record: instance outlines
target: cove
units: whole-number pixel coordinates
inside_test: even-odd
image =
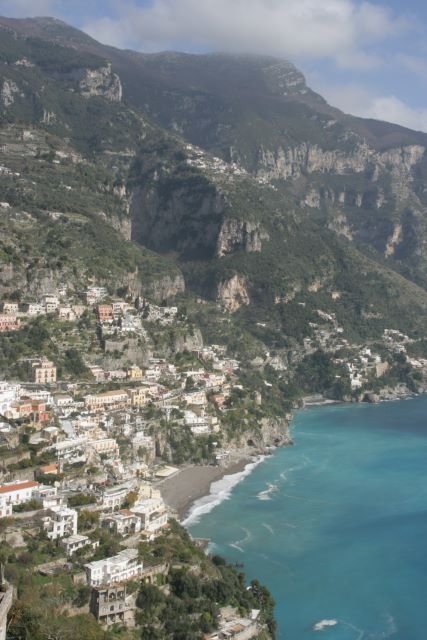
[[[427,629],[427,396],[410,400],[371,405],[338,405],[308,409],[297,413],[291,427],[295,446],[281,449],[253,469],[219,505],[213,496],[214,508],[208,513],[189,519],[187,526],[193,535],[212,540],[210,551],[224,556],[231,562],[243,563],[248,579],[257,578],[268,586],[276,601],[277,637],[284,640],[302,640],[319,637],[325,640],[426,640]],[[323,620],[335,620],[337,624],[316,630],[313,626]]]

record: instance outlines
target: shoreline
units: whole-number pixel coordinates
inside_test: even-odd
[[[156,486],[161,492],[165,504],[177,514],[178,521],[185,526],[192,520],[209,511],[228,498],[233,488],[269,455],[273,451],[259,451],[235,450],[230,461],[226,464],[216,465],[192,465],[184,466],[174,475],[158,482]],[[292,411],[292,422],[295,411],[324,406],[362,404],[372,404],[372,402],[356,402],[315,398],[301,407]],[[403,392],[402,388],[401,393],[387,394],[381,395],[373,403],[378,404],[393,400],[412,399],[424,393]],[[293,443],[291,439],[280,446],[288,446]]]
[[[240,480],[251,472],[259,463],[265,459],[266,455],[260,453],[252,455],[242,453],[241,457],[237,457],[228,464],[223,466],[207,465],[195,465],[184,467],[172,477],[161,481],[156,486],[160,491],[167,506],[177,513],[178,521],[183,525],[199,510],[206,512],[227,498],[231,490]]]

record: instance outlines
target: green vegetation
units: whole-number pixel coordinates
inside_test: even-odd
[[[217,628],[219,608],[226,605],[235,607],[241,615],[248,615],[252,608],[261,609],[262,619],[274,639],[275,623],[273,615],[274,603],[269,592],[256,581],[253,581],[247,590],[243,574],[217,556],[210,559],[192,543],[186,531],[176,523],[172,523],[170,532],[160,537],[152,544],[143,543],[140,547],[140,552],[145,561],[179,561],[180,569],[171,569],[168,580],[169,594],[165,593],[161,586],[149,585],[142,585],[138,593],[137,605],[140,609],[138,619],[144,626],[144,633],[151,638],[172,638],[178,640],[198,640],[206,633]]]

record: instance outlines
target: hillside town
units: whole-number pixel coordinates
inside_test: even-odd
[[[136,592],[128,587],[138,581],[162,586],[171,568],[169,562],[144,559],[140,552],[141,545],[152,545],[182,515],[162,497],[164,482],[178,476],[183,465],[204,463],[226,469],[234,460],[265,452],[249,439],[243,450],[241,438],[234,441],[227,430],[235,399],[248,392],[256,412],[272,384],[265,379],[263,388],[253,393],[241,386],[240,362],[228,354],[226,346],[211,344],[167,358],[158,353],[148,354],[142,363],[131,362],[116,368],[85,360],[86,374],[80,379],[59,379],[57,365],[43,354],[19,362],[24,379],[0,381],[0,526],[5,540],[14,553],[31,555],[30,570],[42,576],[71,576],[73,584],[87,588],[86,608],[104,628],[118,624],[135,627]],[[0,331],[13,332],[41,315],[54,321],[75,322],[87,313],[95,320],[97,340],[105,346],[124,336],[149,341],[151,328],[163,330],[186,322],[176,306],[158,306],[140,297],[134,303],[110,296],[105,288],[90,286],[78,300],[68,301],[65,287],[38,300],[24,303],[3,301]],[[351,345],[333,315],[317,310],[318,322],[311,323],[311,337],[305,338],[297,360],[321,350],[328,355],[337,371],[336,379],[345,378],[350,394],[364,393],[371,383],[388,373],[390,356],[407,358],[413,370],[424,372],[427,362],[407,357],[406,350],[411,338],[397,331],[386,329],[382,344],[388,359],[367,345]],[[231,608],[222,611],[220,629],[206,638],[256,638],[261,630],[257,610],[247,619]],[[292,376],[289,366],[265,353],[265,361],[282,376]],[[4,591],[0,605],[0,629],[12,604],[11,591]]]

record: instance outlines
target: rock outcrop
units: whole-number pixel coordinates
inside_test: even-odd
[[[218,236],[216,254],[219,257],[241,250],[248,252],[262,252],[262,241],[270,239],[268,233],[262,229],[259,224],[241,220],[230,219],[223,222]]]
[[[15,82],[9,79],[4,79],[1,89],[0,94],[0,101],[4,108],[10,107],[15,101],[15,95],[19,93],[20,90]]]
[[[413,167],[421,160],[425,152],[425,147],[420,145],[410,145],[381,152],[376,151],[365,143],[356,144],[353,149],[346,152],[340,149],[325,150],[316,145],[304,142],[294,147],[279,147],[275,150],[267,149],[261,145],[258,155],[258,167],[257,174],[259,178],[270,180],[279,179],[296,179],[305,173],[317,173],[343,175],[350,173],[362,174],[370,172],[373,181],[377,180],[380,173],[387,171],[399,177],[399,183],[403,180],[410,180]]]
[[[109,62],[105,67],[101,67],[96,69],[84,69],[82,78],[79,83],[80,94],[88,98],[95,96],[101,96],[112,102],[121,102],[123,93],[122,86],[119,76],[112,72],[112,68]]]
[[[250,299],[246,279],[240,275],[236,274],[229,279],[219,284],[218,289],[217,300],[227,311],[234,312],[238,310],[243,305],[250,305]]]

